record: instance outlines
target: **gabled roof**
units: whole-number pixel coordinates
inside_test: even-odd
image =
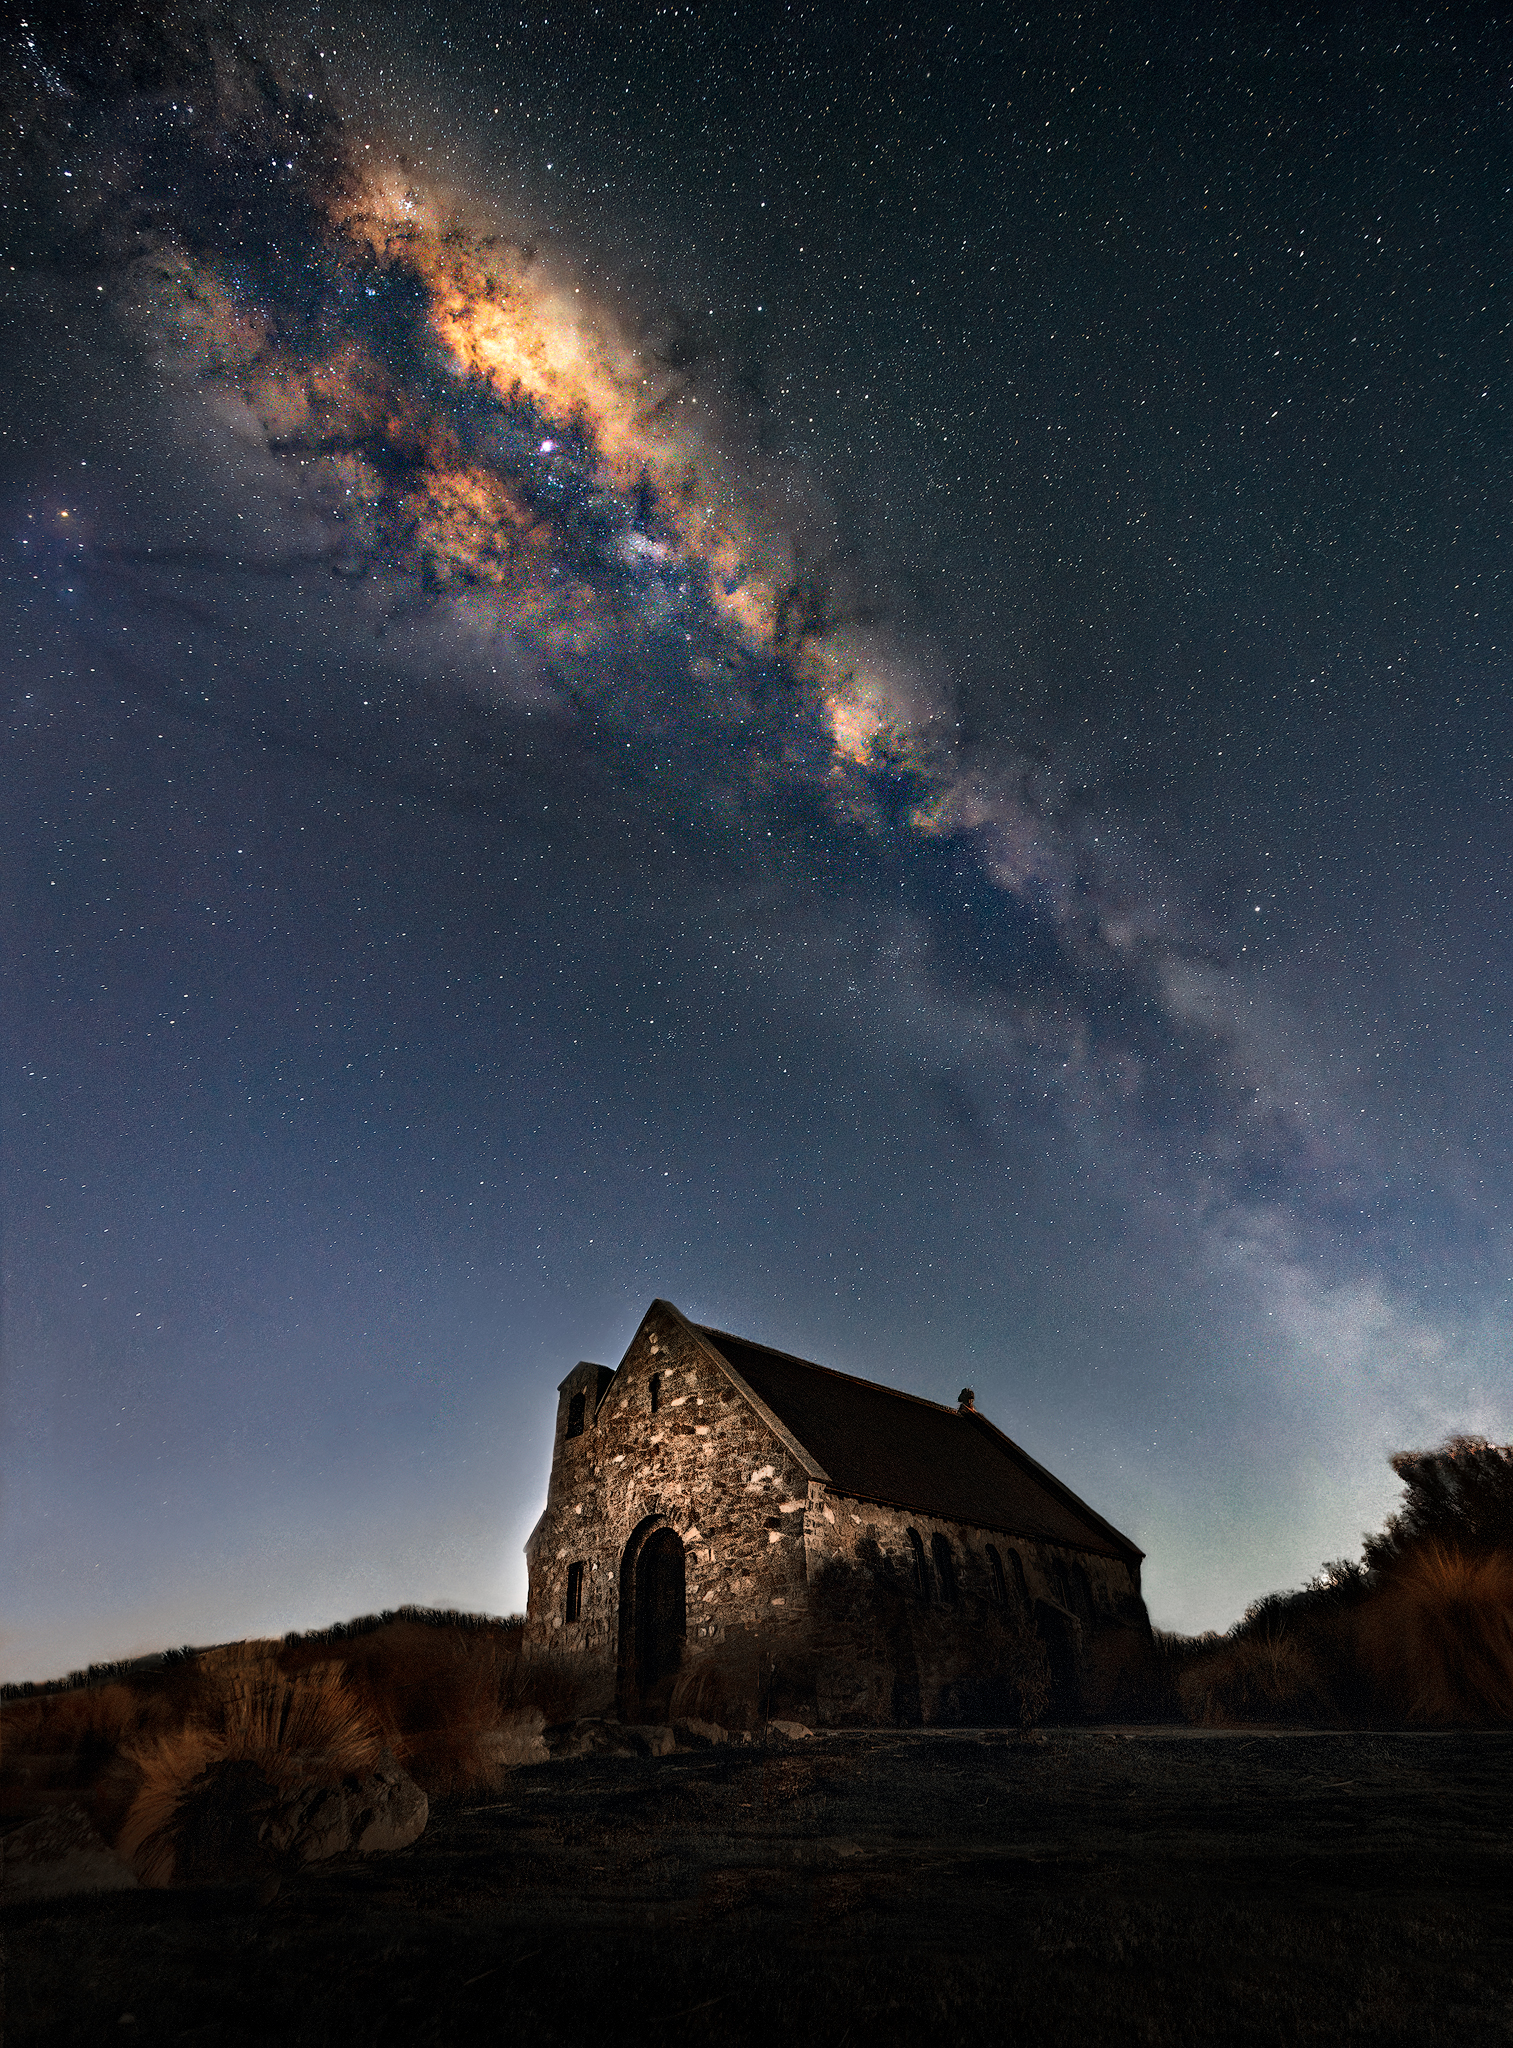
[[[985,1418],[857,1378],[707,1327],[688,1324],[819,1466],[836,1492],[947,1519],[1104,1554],[1140,1560],[1142,1552]]]

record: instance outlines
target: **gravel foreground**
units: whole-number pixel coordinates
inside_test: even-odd
[[[28,2043],[364,2044],[805,2041],[843,2048],[879,2041],[1098,2043],[1513,2043],[1513,1734],[1229,1734],[1073,1731],[1027,1743],[1001,1732],[870,1732],[657,1758],[583,1757],[519,1769],[497,1794],[435,1803],[423,1838],[393,1855],[301,1869],[268,1898],[247,1888],[117,1893],[4,1907],[6,2048]]]

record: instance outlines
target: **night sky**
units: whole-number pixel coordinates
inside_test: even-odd
[[[654,1294],[702,1321],[945,1401],[970,1382],[983,1411],[1143,1546],[1153,1619],[1207,1628],[1357,1546],[1399,1496],[1385,1454],[1460,1430],[1513,1434],[1508,528],[1509,18],[1498,8],[826,6],[547,7],[11,13],[4,32],[1,302],[4,1354],[0,1677],[42,1677],[99,1657],[314,1625],[407,1601],[507,1611],[524,1605],[523,1542],[543,1502],[558,1381],[581,1356],[615,1364]]]

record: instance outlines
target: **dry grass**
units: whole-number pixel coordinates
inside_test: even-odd
[[[134,1865],[140,1882],[151,1887],[170,1883],[174,1864],[173,1820],[184,1791],[202,1771],[224,1758],[224,1747],[218,1734],[211,1728],[190,1724],[141,1743],[128,1745],[122,1752],[122,1763],[136,1774],[137,1788],[113,1842],[118,1854]]]
[[[1361,1617],[1361,1660],[1385,1702],[1409,1722],[1433,1726],[1500,1725],[1513,1721],[1513,1552],[1498,1549],[1478,1558],[1431,1541],[1394,1566]]]
[[[533,1708],[549,1724],[573,1717],[582,1681],[567,1659],[528,1656],[521,1650],[519,1626],[503,1623],[492,1629],[437,1626],[416,1620],[397,1619],[342,1645],[345,1676],[379,1724],[388,1746],[431,1797],[486,1789],[499,1782],[499,1736]],[[283,1651],[285,1668],[318,1653],[301,1643]]]
[[[1341,1717],[1315,1655],[1300,1638],[1279,1629],[1260,1636],[1224,1639],[1198,1653],[1177,1676],[1175,1687],[1183,1718],[1193,1725],[1224,1727],[1264,1724],[1338,1725]]]
[[[208,1696],[197,1713],[171,1731],[121,1745],[121,1759],[139,1775],[138,1787],[116,1837],[117,1852],[134,1864],[142,1883],[163,1885],[171,1880],[174,1858],[173,1821],[184,1793],[204,1769],[224,1761],[253,1763],[267,1783],[282,1792],[313,1783],[334,1783],[370,1768],[383,1745],[376,1717],[348,1685],[341,1665],[329,1660],[289,1675],[280,1669],[274,1645],[250,1642],[212,1653],[202,1674]]]
[[[226,1759],[254,1761],[278,1787],[334,1781],[370,1769],[383,1745],[378,1719],[349,1685],[341,1662],[327,1661],[290,1674],[283,1671],[274,1657],[257,1657],[230,1671],[222,1708],[222,1737]]]
[[[4,1763],[8,1775],[25,1769],[28,1783],[44,1784],[55,1771],[70,1780],[81,1761],[96,1753],[102,1760],[118,1749],[126,1738],[139,1731],[152,1712],[148,1701],[126,1684],[116,1683],[6,1703],[0,1714]]]
[[[163,1882],[171,1869],[173,1816],[184,1791],[210,1764],[241,1761],[255,1765],[276,1791],[361,1773],[388,1747],[431,1796],[492,1788],[522,1749],[521,1729],[572,1717],[580,1685],[567,1660],[524,1656],[519,1621],[417,1613],[365,1619],[305,1637],[237,1643],[194,1653],[109,1683],[8,1699],[0,1709],[0,1790],[10,1812],[29,1814],[51,1801],[83,1797],[101,1830],[150,1882]]]

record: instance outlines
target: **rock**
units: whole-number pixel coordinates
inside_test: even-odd
[[[548,1760],[549,1751],[544,1732],[544,1716],[539,1708],[527,1708],[504,1716],[497,1728],[483,1732],[477,1739],[478,1750],[488,1765],[496,1769],[506,1769]]]
[[[804,1723],[789,1719],[773,1719],[767,1725],[769,1734],[776,1734],[788,1740],[800,1740],[813,1738],[814,1731]]]
[[[222,1762],[202,1772],[184,1793],[171,1825],[174,1850],[173,1882],[178,1885],[252,1881],[261,1885],[281,1868],[349,1853],[368,1855],[403,1848],[419,1837],[428,1819],[428,1798],[386,1750],[371,1770],[332,1786],[310,1785],[291,1792],[275,1790],[255,1764],[243,1761]]]
[[[358,1791],[365,1801],[363,1810],[353,1818],[353,1845],[359,1855],[382,1853],[406,1847],[420,1836],[427,1824],[429,1811],[427,1795],[387,1754],[369,1776],[359,1781]]]
[[[349,1852],[366,1855],[404,1848],[420,1836],[428,1820],[428,1797],[386,1751],[371,1771],[330,1788],[309,1788],[283,1803],[267,1822],[267,1840],[279,1853],[306,1864]]]
[[[267,1819],[266,1840],[277,1853],[297,1862],[320,1861],[353,1848],[352,1825],[353,1816],[347,1787],[307,1787],[279,1806]]]
[[[683,1718],[673,1724],[675,1738],[680,1746],[693,1749],[704,1749],[724,1745],[727,1740],[727,1731],[716,1723],[696,1718]]]
[[[543,1738],[550,1754],[556,1756],[576,1757],[610,1752],[616,1749],[614,1736],[603,1720],[597,1717],[587,1717],[574,1723],[561,1725],[547,1732]]]
[[[138,1888],[138,1878],[129,1864],[115,1854],[95,1828],[86,1810],[76,1803],[60,1807],[7,1834],[0,1843],[4,1894],[8,1899],[63,1896],[68,1894]]]
[[[672,1727],[663,1725],[625,1727],[620,1732],[622,1739],[639,1754],[656,1757],[673,1754],[676,1748],[676,1741]]]

